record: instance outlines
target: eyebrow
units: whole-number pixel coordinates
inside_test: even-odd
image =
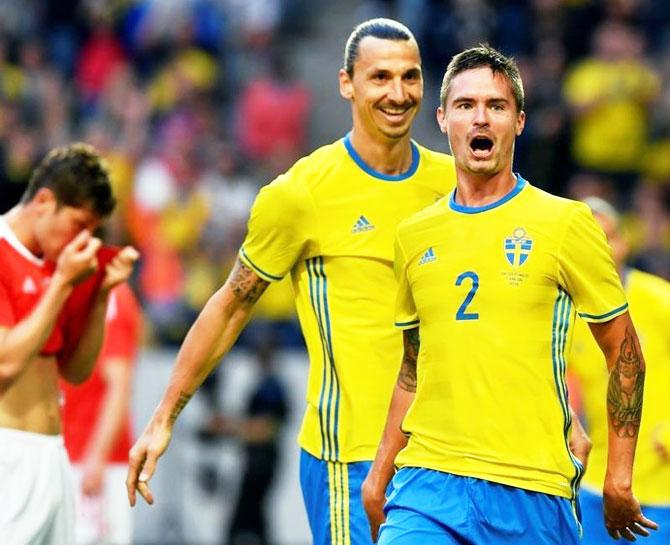
[[[485,100],[486,104],[508,104],[511,102],[507,98],[501,97],[492,97]],[[459,96],[454,98],[452,102],[454,103],[467,102],[476,102],[477,99],[470,96],[465,95]]]
[[[387,68],[378,67],[370,69],[369,75],[374,75],[383,74],[385,75],[392,74],[392,70]],[[423,73],[419,67],[412,67],[403,72],[402,71],[402,76],[413,75],[420,75]]]

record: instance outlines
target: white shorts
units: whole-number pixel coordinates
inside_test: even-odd
[[[61,435],[47,435],[4,428],[0,428],[0,544],[5,545],[61,545],[74,543],[74,497],[72,477],[67,455]]]
[[[132,540],[132,513],[128,502],[125,481],[128,468],[127,464],[110,464],[106,467],[103,483],[103,493],[99,496],[87,496],[82,493],[83,466],[79,464],[73,464],[73,470],[75,485],[75,504],[76,518],[75,527],[75,545],[129,545]]]

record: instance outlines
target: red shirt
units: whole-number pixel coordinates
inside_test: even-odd
[[[61,381],[61,389],[64,399],[62,415],[65,445],[72,462],[79,462],[84,458],[100,414],[101,407],[107,388],[104,372],[104,368],[111,360],[122,361],[128,365],[133,365],[138,349],[141,333],[141,309],[130,288],[125,283],[114,288],[109,298],[105,327],[105,337],[99,358],[91,375],[83,384],[76,386]],[[123,424],[109,458],[108,462],[127,462],[132,440],[130,416],[128,406]]]
[[[0,326],[12,327],[30,314],[41,298],[46,290],[53,272],[53,265],[42,260],[34,255],[22,244],[8,225],[4,217],[0,216]],[[39,353],[44,356],[53,356],[63,348],[63,335],[59,321]]]

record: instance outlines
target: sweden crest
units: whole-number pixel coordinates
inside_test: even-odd
[[[527,235],[525,229],[518,227],[514,230],[511,236],[505,238],[504,243],[504,250],[505,256],[510,265],[517,267],[521,266],[527,261],[533,246],[533,241]]]

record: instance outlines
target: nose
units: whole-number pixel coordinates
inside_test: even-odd
[[[402,104],[405,103],[407,94],[404,84],[401,78],[395,78],[391,80],[390,87],[388,95],[388,99],[398,104]]]
[[[473,124],[480,126],[484,126],[488,125],[488,111],[485,104],[478,104],[474,109],[474,113]]]

